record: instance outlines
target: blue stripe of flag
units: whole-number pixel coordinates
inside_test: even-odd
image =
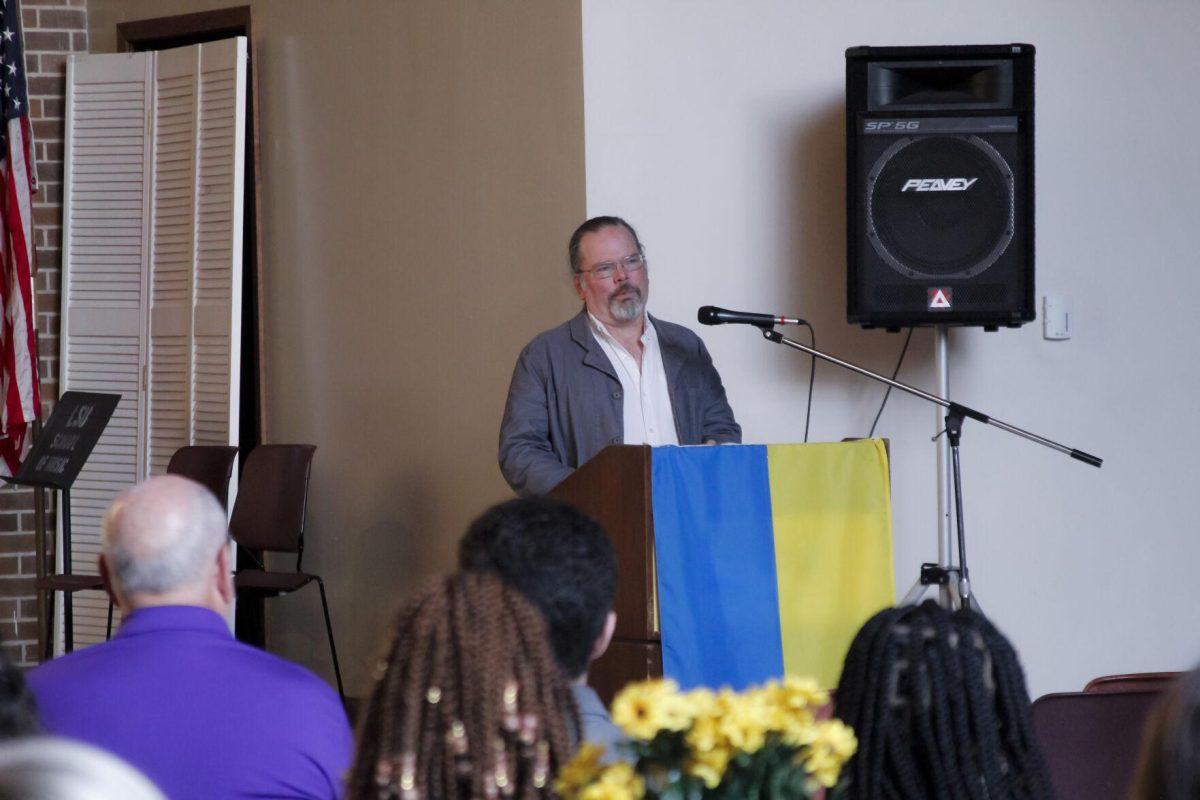
[[[652,450],[652,496],[664,675],[677,680],[684,689],[700,686],[741,688],[782,674],[783,667],[767,455],[765,446],[662,448]]]

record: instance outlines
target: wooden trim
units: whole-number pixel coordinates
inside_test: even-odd
[[[251,10],[248,5],[217,10],[126,22],[117,24],[117,49],[121,52],[128,52],[140,49],[150,49],[150,45],[166,40],[199,35],[209,36],[226,32],[231,36],[242,35],[251,36]]]
[[[252,10],[248,7],[244,7],[247,13],[246,26],[249,48],[249,73],[250,83],[248,100],[251,126],[254,193],[255,269],[257,331],[255,344],[258,376],[257,396],[258,400],[259,443],[272,441],[267,428],[267,389],[265,351],[265,328],[266,308],[265,303],[264,270],[262,197],[264,185],[261,170],[262,161],[260,143],[260,110],[258,83],[259,72],[255,63],[255,41],[252,35]]]

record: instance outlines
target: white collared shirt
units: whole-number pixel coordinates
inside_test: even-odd
[[[624,444],[675,445],[679,443],[657,334],[647,314],[643,333],[640,340],[643,348],[640,371],[636,359],[612,335],[601,321],[589,312],[588,317],[592,334],[608,357],[622,385]]]

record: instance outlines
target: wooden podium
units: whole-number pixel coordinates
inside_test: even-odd
[[[790,498],[804,498],[804,526],[794,521],[783,527],[788,586],[815,592],[838,608],[837,619],[813,619],[811,614],[783,618],[784,597],[772,597],[771,613],[778,616],[780,647],[790,642],[794,668],[836,682],[844,650],[863,621],[894,600],[886,440],[882,452],[871,442],[847,442],[779,446],[779,472],[767,481]],[[661,455],[664,473],[703,493],[694,499],[702,505],[717,498],[734,513],[733,522],[709,508],[704,521],[690,521],[689,525],[713,525],[712,530],[676,530],[677,508],[659,508],[660,534],[665,555],[676,536],[684,537],[675,546],[702,545],[697,553],[710,553],[710,534],[741,524],[742,509],[724,489],[739,486],[740,474],[712,473],[696,483],[704,469],[685,479],[669,465],[676,460],[696,466],[722,464],[721,471],[747,468],[756,448],[767,461],[767,446],[656,449],[640,445],[606,447],[549,494],[575,506],[602,523],[615,547],[619,570],[615,603],[617,621],[615,637],[606,655],[593,664],[588,680],[606,702],[627,682],[663,675],[663,659],[654,518],[653,466]],[[740,538],[719,549],[725,560],[711,568],[739,581],[748,574],[744,566],[729,562],[740,554]],[[669,625],[679,621],[681,598],[688,592],[669,571],[663,574],[672,593],[666,616]],[[857,464],[854,480],[838,480],[838,491],[806,476],[845,469]],[[704,653],[688,652],[693,665],[737,646],[730,637],[706,644]],[[770,571],[778,582],[775,559],[781,533],[772,518],[770,531],[757,531],[773,541]],[[738,597],[761,594],[743,582],[727,584]],[[668,641],[689,642],[683,629],[668,628]],[[751,531],[721,533],[726,545]],[[804,603],[793,597],[786,608],[794,610]],[[682,498],[671,495],[662,502],[679,503]],[[674,650],[668,664],[675,671]]]
[[[644,445],[613,445],[603,450],[550,492],[550,496],[569,503],[593,517],[605,528],[615,548],[618,564],[618,577],[615,604],[617,620],[614,638],[606,654],[591,666],[588,682],[608,705],[617,690],[630,681],[662,676],[662,650],[658,624],[651,483],[651,447]]]

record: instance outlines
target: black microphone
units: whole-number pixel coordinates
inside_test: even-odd
[[[703,306],[698,311],[697,318],[700,323],[706,325],[715,325],[731,323],[754,325],[763,328],[768,328],[777,325],[800,325],[807,324],[805,320],[759,313],[733,311],[713,306]]]

